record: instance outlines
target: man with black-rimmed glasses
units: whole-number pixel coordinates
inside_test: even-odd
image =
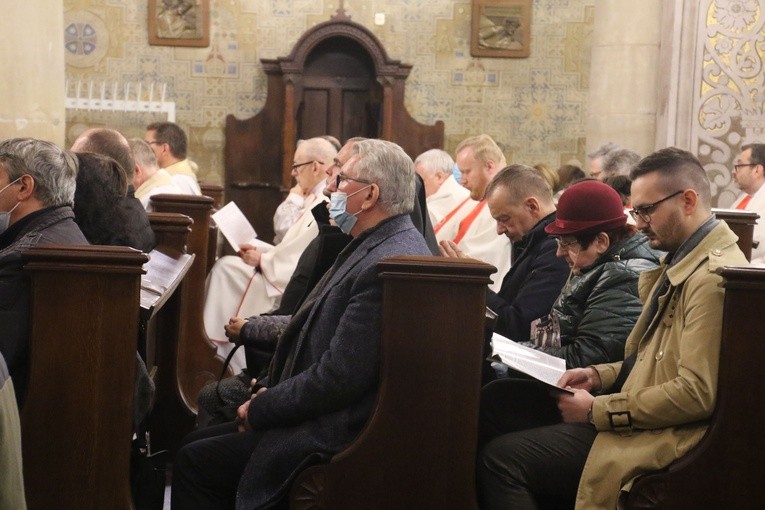
[[[754,143],[742,146],[742,151],[737,157],[733,166],[732,176],[737,185],[743,192],[733,204],[731,208],[756,212],[760,216],[754,229],[751,263],[765,263],[765,185],[765,144]]]

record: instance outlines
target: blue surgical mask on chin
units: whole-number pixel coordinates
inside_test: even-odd
[[[329,214],[339,228],[346,234],[350,234],[357,221],[357,215],[363,211],[361,210],[355,213],[348,213],[346,209],[348,197],[360,192],[369,187],[367,186],[349,195],[347,193],[338,191],[331,194],[330,199],[330,203]]]

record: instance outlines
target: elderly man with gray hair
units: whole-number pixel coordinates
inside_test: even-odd
[[[362,140],[354,145],[350,159],[345,163],[332,186],[331,214],[340,228],[354,237],[294,315],[280,339],[267,378],[260,380],[255,396],[240,407],[237,422],[199,430],[188,437],[174,464],[172,508],[224,508],[236,501],[241,508],[258,508],[272,505],[281,499],[294,471],[310,459],[316,461],[327,460],[351,442],[360,433],[371,414],[379,382],[381,330],[382,283],[377,274],[376,264],[383,258],[399,255],[431,255],[430,250],[408,215],[413,208],[415,176],[413,163],[400,147],[390,142],[378,140]]]
[[[604,157],[611,152],[615,150],[621,149],[621,146],[612,142],[608,142],[598,147],[593,152],[586,154],[590,161],[589,164],[589,177],[600,180],[604,178],[602,170],[602,162]]]
[[[424,186],[428,211],[433,226],[438,225],[440,221],[459,205],[469,200],[470,192],[456,181],[453,176],[454,161],[448,153],[440,149],[431,149],[417,156],[414,162],[417,174],[422,178]],[[463,217],[470,211],[470,207],[464,207]]]
[[[16,396],[20,406],[24,398],[29,366],[28,353],[29,301],[30,281],[23,271],[22,251],[36,246],[48,244],[89,244],[74,220],[73,205],[77,167],[74,157],[51,143],[29,138],[15,138],[0,142],[0,351],[5,358],[16,389]]]
[[[129,140],[129,145],[135,161],[135,168],[133,182],[135,189],[135,196],[141,203],[148,213],[153,210],[151,203],[151,196],[159,194],[190,194],[182,191],[173,180],[171,175],[164,169],[160,169],[155,155],[150,145],[142,139],[134,138]]]
[[[599,180],[604,181],[606,178],[618,176],[628,176],[630,172],[637,164],[641,159],[640,155],[631,150],[624,148],[620,148],[611,151],[602,157],[601,162],[601,174]]]

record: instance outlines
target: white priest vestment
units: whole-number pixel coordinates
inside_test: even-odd
[[[470,194],[469,190],[458,184],[452,176],[449,176],[440,186],[438,190],[433,194],[427,197],[426,200],[428,211],[433,226],[437,225],[442,219],[467,198]]]
[[[200,196],[202,194],[198,182],[196,174],[192,168],[188,159],[184,159],[165,168],[165,169],[171,176],[174,182],[180,189],[183,194]]]
[[[307,246],[318,234],[319,230],[311,211],[314,206],[326,199],[322,193],[306,196],[304,211],[296,223],[289,229],[281,242],[262,254],[257,271],[238,256],[223,256],[216,262],[207,278],[204,314],[204,323],[207,335],[217,346],[219,355],[225,358],[233,347],[225,335],[224,326],[233,315],[244,318],[268,312],[278,306],[285,288],[295,270],[299,257]],[[241,348],[231,360],[231,366],[236,374],[246,366],[244,354]]]
[[[135,196],[141,203],[148,213],[153,211],[150,201],[150,197],[157,194],[184,194],[173,181],[167,170],[159,169],[155,174],[141,184],[135,191]]]
[[[438,240],[447,239],[454,241],[459,249],[466,255],[497,267],[497,272],[491,275],[492,283],[489,288],[498,293],[505,275],[509,271],[511,264],[511,241],[504,235],[498,235],[496,221],[492,218],[488,207],[485,201],[478,202],[472,201],[463,205],[458,213],[451,217],[443,226],[436,235]]]

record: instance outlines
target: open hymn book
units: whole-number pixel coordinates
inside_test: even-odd
[[[497,333],[493,333],[492,337],[493,353],[499,356],[503,363],[514,369],[532,377],[555,388],[556,390],[569,393],[574,392],[557,386],[558,381],[566,369],[566,363],[564,359],[552,356],[542,351],[536,350],[519,344]]]
[[[230,202],[211,216],[223,235],[237,253],[240,251],[240,246],[244,244],[249,244],[255,246],[262,251],[269,251],[273,246],[257,239],[257,235],[254,229],[242,212],[234,202]]]

